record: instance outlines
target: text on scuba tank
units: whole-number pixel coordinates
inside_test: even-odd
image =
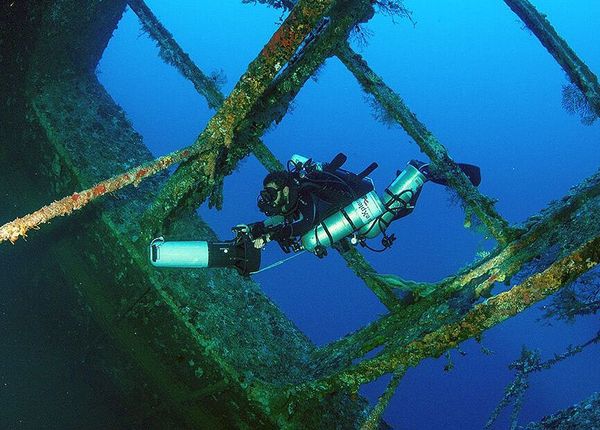
[[[371,210],[369,206],[369,200],[367,196],[365,196],[360,199],[356,201],[355,202],[355,206],[358,210],[361,220],[364,222],[371,220],[372,216]]]

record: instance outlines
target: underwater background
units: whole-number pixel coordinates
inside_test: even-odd
[[[600,124],[585,126],[561,107],[562,87],[569,82],[561,68],[502,1],[406,1],[415,22],[378,15],[362,28],[367,37],[354,37],[350,43],[439,139],[456,161],[476,164],[482,168],[481,193],[498,199],[496,210],[510,222],[519,222],[567,193],[569,189],[600,167]],[[127,428],[129,416],[138,412],[128,399],[121,399],[87,367],[87,352],[99,335],[70,312],[78,300],[62,293],[60,276],[49,267],[37,267],[51,274],[42,285],[29,270],[3,271],[1,291],[0,428]],[[486,332],[481,343],[494,354],[483,354],[481,345],[471,340],[451,352],[453,368],[447,372],[448,358],[424,360],[416,369],[409,369],[383,417],[396,429],[481,429],[515,375],[507,366],[519,357],[523,345],[540,350],[545,359],[592,338],[600,328],[597,316],[580,317],[573,324],[540,322],[543,302]],[[402,129],[380,117],[353,77],[336,58],[331,58],[296,97],[293,110],[263,138],[265,143],[282,162],[295,153],[326,162],[342,151],[349,157],[345,168],[358,172],[374,160],[380,167],[371,175],[380,193],[410,159],[427,159]],[[137,18],[129,9],[119,24],[97,70],[99,80],[123,109],[155,157],[192,144],[213,114],[189,82],[157,56],[156,44],[141,31]],[[387,311],[335,252],[322,259],[306,254],[255,277],[269,297],[316,345],[323,345],[359,328]],[[227,95],[280,23],[281,11],[236,0],[210,1],[147,1],[148,5],[201,69],[227,78],[221,90]],[[428,182],[413,213],[390,227],[399,237],[393,248],[382,254],[363,252],[377,271],[420,281],[435,281],[450,275],[491,249],[494,243],[463,227],[464,212],[445,188]],[[525,424],[579,402],[600,388],[599,344],[547,370],[531,376],[519,422]],[[593,0],[566,2],[534,0],[534,4],[593,71],[600,72],[600,4]],[[204,206],[198,211],[223,240],[232,238],[231,226],[262,219],[255,202],[266,171],[252,156],[225,180],[223,210],[217,211]],[[390,380],[383,378],[362,388],[361,393],[374,402]],[[263,265],[285,257],[277,245],[271,243],[263,253]],[[5,268],[21,265],[26,256],[15,253],[1,256]],[[510,410],[505,410],[495,427],[508,428]],[[0,189],[3,197],[19,185],[3,183]]]

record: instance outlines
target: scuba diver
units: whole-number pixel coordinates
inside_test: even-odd
[[[438,177],[430,171],[428,164],[412,159],[403,170],[396,172],[396,179],[385,189],[382,199],[374,190],[373,181],[367,176],[379,166],[374,162],[357,175],[341,168],[348,158],[340,152],[330,163],[317,162],[295,154],[288,163],[287,171],[269,173],[265,178],[257,203],[260,210],[267,216],[266,220],[248,224],[239,224],[232,229],[236,236],[233,240],[222,242],[193,241],[185,242],[167,242],[161,237],[153,240],[150,246],[150,259],[153,266],[184,268],[235,267],[244,277],[259,272],[261,251],[267,242],[276,241],[285,253],[308,251],[321,258],[327,255],[327,248],[338,243],[349,246],[345,239],[349,239],[352,246],[358,244],[374,251],[381,252],[391,247],[396,238],[394,234],[388,234],[387,229],[392,222],[408,215],[412,212],[425,182],[429,181],[446,186],[445,179]],[[480,170],[477,166],[466,164],[457,164],[476,187],[481,181]],[[365,242],[382,234],[382,249],[374,249]]]
[[[258,198],[258,209],[268,216],[267,221],[254,223],[248,226],[255,247],[261,248],[271,240],[277,241],[286,253],[299,250],[301,245],[293,239],[307,233],[328,216],[341,209],[348,204],[374,190],[372,182],[366,177],[378,166],[374,162],[362,172],[357,174],[341,169],[347,158],[344,154],[340,153],[329,163],[317,163],[295,154],[288,163],[288,171],[268,173],[263,182],[263,188]],[[322,249],[318,256],[325,255]]]
[[[390,248],[396,237],[385,233],[391,222],[410,214],[414,208],[424,183],[429,180],[438,184],[447,185],[443,179],[435,177],[430,171],[428,164],[412,159],[402,172],[398,171],[396,180],[385,191],[386,195],[383,201],[374,193],[373,182],[366,176],[378,167],[374,162],[358,175],[340,168],[347,159],[341,152],[329,163],[315,163],[309,159],[296,155],[288,162],[288,171],[269,173],[263,181],[263,188],[258,199],[258,208],[269,217],[266,221],[250,224],[247,231],[252,238],[255,247],[261,248],[272,240],[277,241],[285,253],[306,249],[321,257],[327,254],[326,248],[350,235],[353,244],[359,243],[373,250],[364,241],[383,233],[383,250]],[[466,164],[458,164],[474,185],[479,185],[481,179],[479,167]]]

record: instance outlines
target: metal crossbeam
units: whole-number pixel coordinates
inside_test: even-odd
[[[353,51],[346,42],[338,48],[337,56],[355,77],[366,92],[372,94],[381,105],[404,129],[415,141],[423,152],[428,156],[437,172],[447,179],[448,183],[458,194],[468,208],[477,216],[496,240],[502,244],[508,243],[514,236],[514,231],[508,226],[508,222],[501,217],[495,210],[491,199],[482,195],[450,157],[446,149],[407,106],[400,96],[389,87],[383,81],[368,65],[361,56]]]
[[[510,8],[536,36],[542,44],[555,59],[567,74],[572,82],[578,87],[588,102],[595,115],[600,117],[600,87],[597,77],[570,47],[567,43],[556,31],[545,16],[536,10],[534,5],[527,0],[503,0]]]
[[[139,18],[143,27],[158,44],[160,51],[160,56],[175,67],[188,79],[192,82],[198,93],[205,97],[210,107],[218,109],[225,98],[213,80],[209,79],[190,58],[184,51],[169,32],[159,21],[143,0],[128,0],[129,5]],[[375,271],[362,255],[354,247],[340,253],[350,267],[366,284],[389,310],[398,310],[399,302],[387,284],[373,275]],[[281,171],[285,168],[259,137],[255,136],[255,142],[252,146],[254,155],[268,171]],[[280,87],[285,88],[289,91],[297,88],[286,84],[286,75],[291,75],[290,71],[302,65],[303,61],[293,67],[280,79],[276,80],[273,86],[274,88]],[[301,84],[305,84],[308,74],[304,71],[303,79],[299,80],[296,75],[296,81]],[[266,125],[277,118],[265,117],[262,122]],[[303,66],[302,70],[312,70]],[[273,88],[269,93],[277,92]],[[280,97],[287,101],[289,97]],[[315,62],[322,62],[321,57]],[[312,57],[314,63],[316,58]],[[322,41],[317,44],[324,44]],[[334,26],[338,26],[337,22]]]

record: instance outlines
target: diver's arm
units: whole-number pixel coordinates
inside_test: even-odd
[[[284,217],[280,215],[276,215],[268,218],[263,221],[255,222],[247,225],[250,238],[251,238],[255,248],[261,248],[271,240],[270,233],[275,231],[283,225],[285,221]]]
[[[300,218],[296,221],[284,225],[271,231],[269,240],[285,240],[293,237],[302,235],[311,229],[314,225],[314,223],[317,218],[317,205],[314,196],[311,195],[308,203],[299,205],[298,209],[300,213]]]
[[[263,236],[272,231],[283,224],[285,220],[283,216],[276,215],[268,218],[263,221],[254,222],[254,223],[247,224],[249,234],[251,238],[255,239]]]

